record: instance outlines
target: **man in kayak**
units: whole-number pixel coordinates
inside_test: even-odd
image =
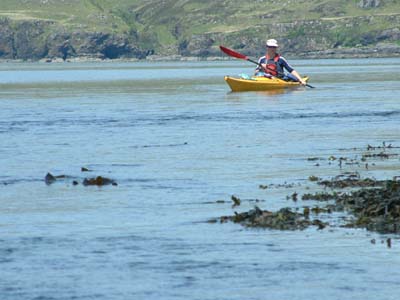
[[[266,43],[267,51],[265,56],[260,57],[258,61],[259,65],[256,69],[255,74],[256,76],[277,77],[287,81],[291,80],[300,82],[302,85],[306,85],[306,83],[299,74],[287,61],[284,57],[280,56],[277,52],[278,44],[275,39],[269,39]],[[283,70],[287,70],[290,74],[285,74]]]

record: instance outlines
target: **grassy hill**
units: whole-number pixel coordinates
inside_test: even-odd
[[[6,57],[11,55],[9,42],[17,36],[21,24],[31,23],[37,30],[32,36],[28,33],[24,40],[33,44],[40,42],[44,48],[35,58],[57,56],[57,47],[64,46],[63,58],[75,56],[90,56],[91,47],[95,55],[112,58],[124,56],[144,57],[149,54],[168,55],[191,55],[200,56],[219,55],[218,45],[223,44],[252,53],[261,53],[266,37],[275,37],[280,41],[285,51],[299,56],[333,49],[374,47],[378,44],[389,44],[393,47],[400,46],[400,0],[334,0],[330,1],[312,0],[255,0],[251,1],[227,0],[216,1],[202,0],[29,0],[1,0],[0,9],[0,19],[7,30],[7,34],[0,34],[0,56]],[[19,58],[18,49],[14,49],[13,58]],[[90,39],[95,40],[94,44],[90,44]]]

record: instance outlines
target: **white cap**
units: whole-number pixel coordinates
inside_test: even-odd
[[[268,41],[267,39],[266,46],[269,47],[278,47],[278,44],[276,40],[274,39],[269,39]]]

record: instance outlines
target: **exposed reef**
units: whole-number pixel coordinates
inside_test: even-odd
[[[72,180],[72,185],[79,185],[80,180],[83,186],[100,186],[111,185],[116,186],[118,185],[116,181],[107,177],[99,176],[81,179],[76,177],[64,175],[58,175],[56,176],[48,172],[45,177],[44,180],[46,184],[46,185],[50,185],[58,181],[69,179]],[[92,171],[85,167],[81,167],[81,172],[90,172]]]
[[[246,227],[255,227],[279,230],[303,230],[311,226],[315,226],[319,229],[330,227],[364,228],[368,230],[384,234],[400,234],[400,175],[389,179],[377,179],[370,177],[362,177],[360,169],[368,170],[368,167],[363,167],[365,163],[375,164],[384,161],[390,161],[392,165],[399,165],[399,154],[394,152],[400,148],[384,144],[375,147],[368,145],[365,150],[355,148],[351,150],[364,153],[356,158],[343,157],[337,158],[332,156],[325,160],[330,164],[334,161],[338,161],[338,167],[342,169],[344,161],[351,161],[348,167],[358,167],[357,171],[347,171],[329,179],[323,179],[314,175],[309,176],[308,181],[314,186],[305,189],[315,188],[319,191],[303,193],[294,192],[285,198],[297,203],[301,200],[302,210],[297,207],[284,207],[275,212],[261,209],[257,206],[249,211],[239,213],[235,211],[233,215],[220,217],[209,221],[224,223],[229,221],[240,224]],[[299,185],[286,183],[282,185],[262,184],[258,188],[265,190],[272,188],[287,188],[292,189]],[[333,213],[347,213],[348,217],[339,221]],[[324,158],[307,158],[307,161],[324,161]],[[233,208],[241,204],[235,196],[234,203]],[[333,214],[328,218],[318,218],[324,214]]]

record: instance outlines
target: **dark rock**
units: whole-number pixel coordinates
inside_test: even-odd
[[[396,28],[392,28],[384,30],[379,34],[377,36],[377,40],[379,41],[383,40],[392,41],[394,42],[400,40],[400,30],[397,26]]]
[[[0,58],[10,59],[14,59],[15,58],[14,37],[14,33],[10,23],[8,19],[0,19]]]
[[[216,54],[220,55],[221,54],[217,51],[219,50],[213,52],[212,47],[215,41],[213,37],[210,35],[193,35],[189,41],[182,42],[179,46],[180,54],[185,55],[200,56],[207,56],[211,54]]]
[[[303,210],[303,213],[304,217],[308,219],[310,215],[310,211],[309,207],[305,207]]]
[[[54,22],[40,21],[22,21],[18,26],[14,34],[14,40],[15,58],[23,59],[26,60],[31,59],[38,60],[47,56],[48,50],[45,38],[45,29],[50,27]]]
[[[58,179],[64,179],[68,177],[65,175],[56,175],[55,178]]]
[[[384,181],[375,180],[368,178],[364,179],[348,178],[344,178],[346,179],[335,180],[337,179],[329,180],[322,180],[317,183],[326,187],[335,188],[339,188],[360,187],[373,187],[382,186],[384,183]]]
[[[97,57],[103,59],[109,59],[133,57],[144,58],[146,54],[131,42],[126,36],[97,32],[91,33],[78,31],[72,34],[69,43],[74,50],[77,57]]]
[[[49,185],[55,182],[56,181],[56,177],[51,174],[52,173],[47,173],[45,177],[45,182],[48,186]]]
[[[320,179],[318,177],[314,176],[309,176],[309,181],[314,182],[318,181]]]
[[[233,207],[235,207],[240,205],[241,203],[241,202],[240,198],[237,197],[233,195],[232,194],[231,199],[233,202],[232,208]]]
[[[292,212],[290,208],[283,208],[276,212],[271,212],[266,210],[262,210],[256,206],[255,208],[247,212],[237,213],[233,216],[224,216],[220,218],[220,222],[223,223],[229,221],[240,224],[247,227],[256,227],[280,230],[302,230],[310,226],[317,226],[320,230],[329,224],[323,222],[319,220],[315,220],[311,221],[301,213]]]
[[[371,231],[375,231],[381,233],[400,233],[400,181],[396,180],[376,180],[367,178],[361,179],[333,180],[328,185],[331,187],[337,188],[350,187],[359,189],[346,193],[337,193],[333,194],[331,199],[335,199],[335,204],[328,209],[338,211],[347,211],[355,216],[355,220],[344,226],[349,227],[361,227]],[[311,196],[309,194],[303,195],[304,199],[309,199],[330,198],[330,195],[318,194]]]
[[[304,201],[305,200],[326,201],[328,201],[337,198],[338,194],[337,193],[329,194],[331,193],[322,192],[318,192],[313,194],[311,193],[307,193],[302,195],[301,199]]]
[[[318,228],[318,230],[320,230],[324,229],[327,225],[327,223],[325,223],[320,220],[316,219],[317,220],[313,220],[312,225],[317,226]]]
[[[71,34],[68,33],[62,30],[59,30],[61,31],[50,35],[47,39],[48,55],[49,58],[61,58],[64,60],[77,56],[77,54],[71,42]]]
[[[380,6],[381,5],[381,1],[379,0],[360,0],[358,4],[359,7],[362,8],[366,9],[371,8],[376,8]]]
[[[110,184],[115,185],[115,181],[111,179],[105,177],[99,176],[98,176],[94,178],[86,178],[83,180],[83,184],[84,186],[95,185],[99,186],[110,185]]]
[[[291,199],[296,202],[298,200],[297,196],[298,198],[298,194],[299,193],[295,192],[291,195]]]

